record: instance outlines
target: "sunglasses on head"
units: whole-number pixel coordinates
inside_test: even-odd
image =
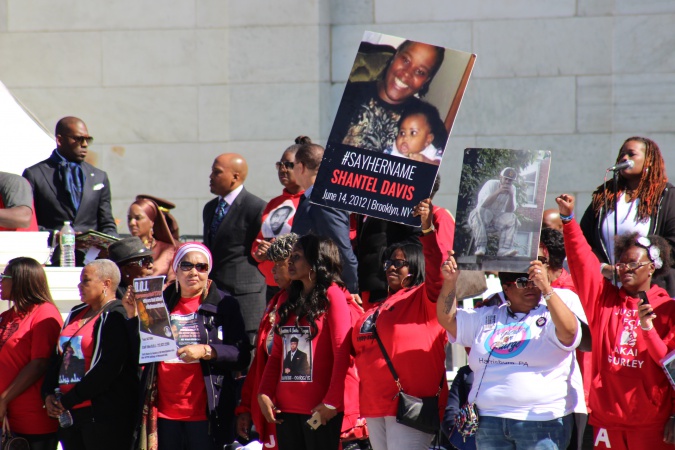
[[[399,259],[396,259],[392,260],[386,260],[384,263],[383,267],[385,271],[390,267],[393,265],[395,269],[399,269],[405,266],[409,266],[409,262],[406,260]]]
[[[94,139],[92,136],[75,136],[67,135],[67,137],[77,142],[81,145],[85,143],[89,144],[93,144],[92,143]]]
[[[280,161],[275,163],[276,169],[279,170],[283,167],[289,170],[294,168],[294,162],[288,161]]]
[[[523,289],[531,287],[535,287],[535,283],[531,280],[525,277],[522,277],[515,280],[516,281],[506,283],[506,285],[510,286],[515,284],[518,289]]]
[[[187,261],[183,261],[181,262],[180,262],[179,266],[181,270],[187,272],[194,268],[198,271],[196,272],[204,273],[208,271],[210,266],[206,263],[197,263],[195,264]]]
[[[147,256],[137,260],[130,261],[125,265],[137,265],[140,267],[149,267],[154,261],[153,257],[151,256]]]

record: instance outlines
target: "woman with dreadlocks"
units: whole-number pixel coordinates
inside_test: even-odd
[[[288,262],[288,274],[292,283],[279,299],[272,352],[267,362],[259,388],[258,401],[263,415],[268,422],[276,424],[279,450],[338,450],[341,428],[344,414],[344,399],[345,379],[350,360],[350,344],[347,337],[351,329],[351,321],[347,298],[340,275],[341,267],[338,247],[329,239],[312,235],[307,235],[300,238],[294,247]]]
[[[600,261],[603,275],[612,280],[614,273],[614,237],[630,232],[637,232],[640,236],[655,235],[665,238],[673,249],[675,246],[675,190],[669,182],[666,174],[665,163],[658,145],[652,140],[641,137],[631,137],[626,140],[621,147],[616,164],[633,160],[633,166],[619,171],[617,186],[612,182],[599,186],[593,194],[592,201],[583,216],[580,225],[584,235]],[[666,268],[661,275],[654,279],[654,283],[666,289],[671,296],[675,296],[675,271]],[[613,229],[617,213],[617,230]]]

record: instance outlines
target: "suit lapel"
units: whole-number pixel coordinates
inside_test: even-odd
[[[47,160],[47,164],[43,164],[38,166],[39,169],[45,179],[46,184],[47,184],[53,193],[54,197],[58,200],[58,193],[56,183],[60,182],[60,178],[57,172],[58,170],[58,164],[51,160]]]

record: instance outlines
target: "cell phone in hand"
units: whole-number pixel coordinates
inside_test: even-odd
[[[647,295],[645,291],[640,291],[638,292],[638,296],[642,301],[643,299],[643,304],[650,304]],[[651,315],[655,314],[654,313],[653,310],[650,314]]]
[[[317,410],[307,421],[307,425],[308,423],[309,427],[315,430],[322,425],[321,421],[321,417],[318,411]]]

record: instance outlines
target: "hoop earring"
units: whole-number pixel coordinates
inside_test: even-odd
[[[308,274],[309,280],[311,283],[312,281],[311,276],[312,270],[311,268]]]
[[[103,298],[105,299],[107,296],[107,288],[104,288],[103,291]]]

